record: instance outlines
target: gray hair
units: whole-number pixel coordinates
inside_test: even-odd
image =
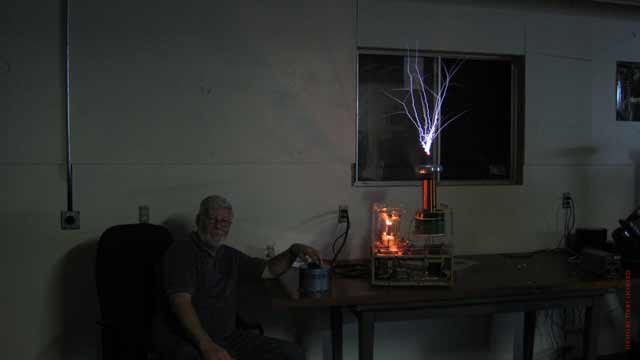
[[[196,217],[196,224],[199,230],[201,224],[200,220],[203,216],[207,217],[210,210],[223,209],[227,209],[233,211],[232,205],[228,200],[221,196],[217,195],[212,195],[203,199],[200,203],[199,210]]]

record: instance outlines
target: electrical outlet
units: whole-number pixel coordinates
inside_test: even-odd
[[[339,206],[338,215],[338,223],[346,223],[348,220],[348,206],[346,205],[341,205]]]
[[[150,219],[150,213],[149,206],[145,205],[138,206],[139,223],[149,223]]]
[[[80,228],[80,211],[61,211],[60,219],[61,221],[61,229],[65,230],[78,229]]]

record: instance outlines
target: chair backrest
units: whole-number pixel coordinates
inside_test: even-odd
[[[106,230],[99,239],[96,258],[96,285],[103,329],[103,359],[144,359],[150,348],[152,331],[151,327],[157,301],[158,287],[158,279],[156,272],[163,253],[173,241],[169,231],[161,226],[149,224],[129,224],[114,226]]]

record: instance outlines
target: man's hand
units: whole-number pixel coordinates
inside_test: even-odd
[[[314,262],[322,266],[322,262],[318,252],[313,248],[303,244],[292,244],[287,250],[268,260],[267,265],[271,274],[277,277],[281,275],[287,271],[295,260],[298,257],[307,262]]]
[[[318,252],[318,251],[311,247],[300,243],[296,243],[291,246],[289,250],[294,257],[297,257],[307,262],[314,262],[322,266],[322,261]]]
[[[173,309],[177,317],[184,327],[187,333],[202,355],[203,360],[234,360],[226,351],[226,350],[211,340],[209,336],[202,326],[191,301],[191,295],[188,293],[177,293],[170,296],[170,300]]]
[[[207,341],[205,341],[199,345],[200,351],[204,360],[235,360],[226,350],[215,343],[210,339]]]

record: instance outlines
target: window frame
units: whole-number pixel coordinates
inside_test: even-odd
[[[419,50],[410,50],[410,55],[417,55],[421,57],[473,59],[474,60],[509,60],[511,68],[511,82],[510,86],[511,100],[511,113],[510,149],[511,169],[508,179],[454,180],[442,180],[439,173],[436,180],[439,185],[450,186],[479,185],[523,185],[524,149],[525,82],[525,55],[477,53]],[[421,186],[421,181],[417,180],[396,181],[390,180],[359,180],[358,173],[360,114],[360,55],[390,55],[407,56],[407,50],[384,48],[358,47],[356,53],[356,124],[355,161],[352,167],[352,185],[356,187],[398,187]],[[434,143],[434,164],[441,164],[441,143],[439,135]],[[441,74],[438,69],[434,81],[439,83]]]

